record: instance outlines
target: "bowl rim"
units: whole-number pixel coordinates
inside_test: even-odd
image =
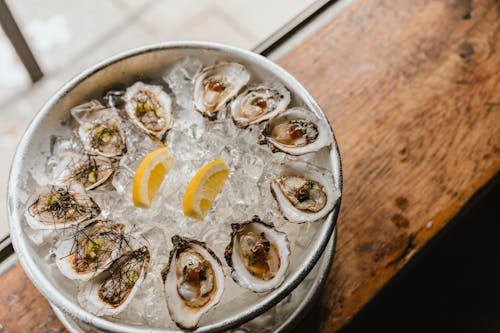
[[[51,303],[77,319],[101,329],[114,332],[130,332],[131,328],[135,332],[177,332],[167,329],[149,328],[113,322],[101,317],[96,316],[86,311],[79,305],[66,298],[45,276],[29,253],[29,241],[24,237],[20,214],[17,207],[18,197],[18,184],[22,178],[21,174],[24,154],[37,127],[63,96],[69,93],[83,81],[105,68],[128,58],[138,56],[142,54],[173,49],[194,49],[220,52],[246,61],[274,74],[288,86],[293,86],[300,96],[329,126],[333,140],[330,153],[330,160],[332,164],[332,172],[338,183],[340,195],[334,209],[323,223],[317,237],[302,262],[292,274],[288,273],[288,278],[277,288],[261,297],[259,301],[251,305],[233,316],[197,328],[195,332],[216,332],[235,327],[258,316],[275,305],[300,284],[318,261],[327,245],[334,229],[340,208],[343,187],[341,158],[337,142],[329,121],[325,114],[319,105],[304,87],[294,77],[281,67],[259,54],[236,47],[212,42],[194,41],[178,41],[176,42],[164,42],[132,49],[107,58],[76,75],[53,94],[37,113],[29,124],[18,145],[10,170],[7,194],[7,209],[11,240],[20,262],[27,275],[37,288]]]

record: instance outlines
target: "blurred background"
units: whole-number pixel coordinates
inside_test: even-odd
[[[50,0],[43,1],[31,0],[0,0],[0,4],[8,6],[44,76],[34,84],[4,30],[0,30],[0,158],[0,205],[0,241],[8,234],[5,201],[9,167],[17,144],[30,120],[47,99],[64,83],[84,69],[109,56],[139,46],[172,40],[204,40],[224,43],[248,49],[252,49],[312,4],[315,0],[254,0],[250,1],[214,0],[111,0],[107,1],[91,0],[82,1]],[[6,14],[4,8],[2,16]]]

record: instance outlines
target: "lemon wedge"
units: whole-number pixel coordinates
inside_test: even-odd
[[[183,203],[184,215],[198,220],[202,220],[214,201],[216,197],[220,192],[229,175],[229,168],[223,159],[218,159],[207,164],[199,169],[188,185],[185,193]]]
[[[173,164],[174,160],[167,147],[163,147],[153,151],[146,156],[142,161],[136,171],[133,182],[132,197],[134,205],[140,207],[149,208],[160,187],[163,180]]]

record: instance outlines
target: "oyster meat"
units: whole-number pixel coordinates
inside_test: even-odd
[[[82,187],[78,186],[61,187],[55,186],[51,186],[40,190],[40,192],[34,195],[28,208],[25,215],[28,224],[35,229],[57,229],[69,227],[94,218],[100,214],[101,210],[97,204],[85,191]]]
[[[217,65],[204,68],[194,79],[193,101],[195,109],[204,115],[211,119],[215,118],[218,111],[222,109],[230,99],[236,96],[243,87],[249,81],[250,75],[243,65],[236,63],[222,63]]]
[[[234,100],[231,104],[231,117],[237,126],[243,127],[265,121],[275,116],[285,109],[290,102],[290,93],[282,84],[277,82],[272,84],[265,84],[249,87]]]
[[[120,255],[122,251],[128,247],[128,243],[124,235],[124,225],[115,223],[112,221],[105,221],[97,220],[83,227],[79,228],[72,237],[62,241],[55,251],[56,257],[56,263],[62,274],[71,279],[84,280],[88,280],[102,272]]]
[[[255,215],[251,221],[239,224],[232,224],[232,235],[230,244],[226,247],[225,254],[225,258],[228,264],[232,269],[232,279],[241,286],[256,292],[265,292],[276,288],[284,281],[289,262],[290,249],[288,239],[285,233],[278,231],[271,226],[263,222]]]
[[[172,103],[170,96],[165,92],[161,86],[144,84],[143,82],[137,82],[127,89],[124,98],[126,112],[131,122],[138,128],[145,133],[162,141],[164,140],[167,132],[173,126]]]
[[[78,300],[82,307],[97,316],[114,315],[119,313],[125,309],[132,299],[145,278],[149,266],[150,258],[150,252],[147,246],[140,247],[142,248],[127,252],[114,261],[108,268],[93,279],[87,282],[81,289],[78,294]]]
[[[91,190],[96,188],[103,184],[113,175],[115,168],[113,161],[111,159],[101,156],[81,155],[69,152],[62,155],[58,164],[53,170],[57,183],[64,185],[67,184],[77,184],[83,187],[87,190]]]
[[[278,178],[272,180],[270,187],[273,195],[277,202],[284,217],[291,222],[300,223],[319,220],[324,217],[332,211],[340,195],[340,191],[335,184],[333,174],[328,170],[324,169],[303,161],[289,161],[281,165],[281,172]]]
[[[121,157],[126,151],[126,144],[125,135],[122,126],[122,122],[118,114],[118,110],[113,108],[105,108],[99,102],[94,101],[75,107],[70,111],[80,124],[78,134],[82,142],[87,153],[91,155],[99,155],[107,157]]]
[[[168,311],[173,321],[182,329],[191,330],[196,328],[201,317],[215,305],[219,302],[224,289],[224,275],[220,261],[214,253],[207,247],[205,243],[190,239],[181,237],[176,235],[172,237],[172,242],[174,246],[170,253],[169,262],[162,272],[162,276]]]
[[[301,155],[307,153],[314,152],[331,145],[332,141],[331,137],[331,133],[327,124],[316,116],[313,112],[301,107],[295,107],[285,111],[268,121],[259,139],[259,143],[263,144],[267,143],[273,153],[280,151],[292,155]]]

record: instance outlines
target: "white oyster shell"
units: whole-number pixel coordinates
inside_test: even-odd
[[[127,252],[114,261],[110,267],[91,280],[85,283],[80,290],[78,294],[78,300],[81,306],[88,311],[98,316],[102,316],[115,315],[124,310],[131,301],[144,280],[149,266],[150,258],[150,251],[145,245],[139,249]],[[116,298],[115,301],[109,301],[102,297],[101,289],[106,290],[110,298]],[[122,292],[118,289],[121,288]]]
[[[127,89],[124,96],[125,106],[125,110],[131,122],[138,128],[145,133],[162,141],[164,141],[167,131],[173,127],[172,101],[169,95],[165,92],[161,86],[145,84],[139,81],[134,84]],[[141,103],[137,100],[141,98],[147,99],[147,103]]]
[[[222,63],[217,65],[204,68],[194,79],[193,96],[194,108],[208,118],[215,118],[216,114],[225,106],[227,102],[237,95],[240,90],[246,85],[250,78],[250,74],[243,65],[236,63]]]
[[[56,249],[56,263],[61,273],[70,279],[86,281],[104,271],[120,255],[127,243],[124,240],[124,225],[115,223],[111,221],[94,221],[76,231],[72,237],[63,240]],[[92,245],[98,246],[98,248],[89,247],[88,241]],[[79,263],[79,268],[76,267]],[[95,257],[88,257],[92,255]]]
[[[281,165],[281,172],[279,177],[271,182],[271,191],[277,202],[284,217],[289,221],[295,223],[301,223],[315,221],[325,217],[331,212],[340,196],[340,192],[334,181],[334,177],[330,171],[303,161],[289,161]],[[323,192],[327,196],[323,200],[325,204],[321,207],[315,207],[315,209],[300,209],[295,206],[287,195],[293,195],[298,188],[285,188],[284,181],[288,177],[293,177],[298,180],[302,178],[305,182],[309,180],[313,181],[316,187],[322,187],[314,190]],[[311,205],[315,205],[314,198],[311,198]],[[304,206],[308,203],[305,201]]]
[[[105,183],[113,174],[116,169],[112,160],[103,156],[98,156],[82,155],[71,152],[61,154],[59,162],[53,169],[52,173],[55,178],[55,182],[60,185],[77,184],[83,187],[87,190],[91,190],[96,188]]]
[[[244,90],[231,104],[231,116],[236,125],[243,127],[265,121],[275,116],[286,109],[286,108],[290,102],[290,93],[281,83],[275,82],[274,83],[251,86]]]
[[[104,108],[99,102],[91,101],[91,102],[80,105],[71,110],[72,115],[80,124],[78,130],[78,134],[84,146],[86,153],[92,155],[99,155],[117,158],[122,156],[127,151],[125,136],[122,121],[118,114],[118,110],[114,108]]]
[[[25,213],[26,220],[32,229],[59,229],[71,227],[79,223],[96,218],[101,213],[101,209],[97,204],[86,192],[81,186],[73,185],[64,187],[54,186],[47,186],[39,189],[35,193],[29,200],[30,204]]]
[[[214,253],[207,247],[205,243],[190,239],[181,237],[176,235],[171,238],[175,248],[171,250],[168,264],[162,272],[162,277],[164,284],[164,289],[168,311],[173,321],[182,329],[191,330],[196,328],[201,317],[218,303],[224,290],[224,274],[220,261]],[[205,281],[200,277],[199,285],[195,287],[185,280],[185,274],[189,265],[196,265],[191,267],[198,267],[202,261],[207,265],[203,273],[205,276]],[[193,307],[186,299],[188,297],[193,304],[200,303]]]
[[[284,281],[289,262],[290,251],[289,242],[286,234],[263,222],[256,216],[251,221],[240,224],[232,224],[232,238],[230,244],[226,247],[225,254],[225,258],[228,264],[232,269],[232,279],[241,286],[256,292],[265,292],[277,288]],[[242,247],[249,246],[253,246],[254,237],[264,235],[264,239],[269,242],[268,246],[278,253],[270,253],[266,254],[266,261],[270,255],[278,255],[279,259],[278,269],[273,273],[272,277],[265,279],[259,277],[251,272],[244,261],[246,260],[243,255]],[[248,235],[251,235],[250,242],[248,242]],[[268,265],[270,271],[272,265]],[[247,242],[246,246],[244,242]]]
[[[310,110],[300,107],[295,107],[282,112],[268,121],[259,139],[259,143],[263,144],[267,143],[273,153],[280,151],[292,155],[300,155],[317,151],[325,147],[331,146],[332,140],[332,135],[328,125],[324,121],[320,119]],[[305,133],[301,136],[297,138],[292,137],[288,129],[295,123],[302,123],[312,127],[303,127]],[[309,138],[309,133],[315,133],[315,135]]]

